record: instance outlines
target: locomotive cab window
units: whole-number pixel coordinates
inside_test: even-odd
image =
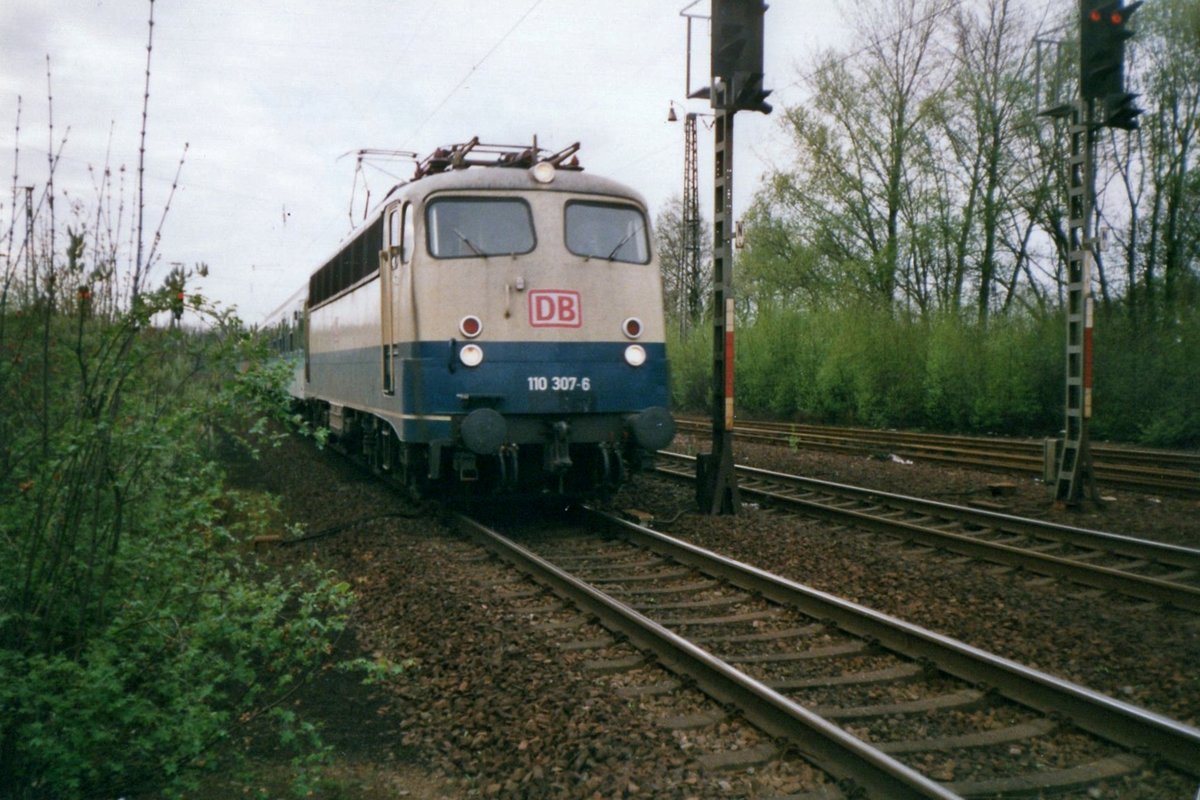
[[[447,197],[435,199],[427,205],[425,220],[429,253],[436,258],[473,258],[529,253],[535,248],[536,241],[530,208],[525,201],[512,198]]]
[[[567,248],[571,253],[588,258],[597,258],[613,261],[644,264],[650,261],[646,222],[640,210],[632,206],[573,201],[566,204],[565,217],[565,240]]]

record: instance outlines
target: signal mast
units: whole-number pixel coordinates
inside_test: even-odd
[[[1134,35],[1127,27],[1132,14],[1143,4],[1140,0],[1124,6],[1123,0],[1080,0],[1080,69],[1079,94],[1075,103],[1045,112],[1049,116],[1070,116],[1070,153],[1068,157],[1068,236],[1070,249],[1068,255],[1065,419],[1064,434],[1055,484],[1055,502],[1073,508],[1081,503],[1085,486],[1088,500],[1097,501],[1088,429],[1092,411],[1092,351],[1093,301],[1091,287],[1097,241],[1092,230],[1095,201],[1096,134],[1102,126],[1130,131],[1138,129],[1137,116],[1142,112],[1134,103],[1137,95],[1126,91],[1124,72],[1125,42]]]

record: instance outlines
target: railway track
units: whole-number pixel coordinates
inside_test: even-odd
[[[641,674],[627,683],[629,701],[664,708],[659,699],[695,685],[716,702],[664,722],[683,731],[714,725],[730,712],[741,715],[766,735],[758,746],[740,752],[708,755],[714,763],[756,765],[801,757],[833,776],[786,795],[795,799],[849,797],[860,790],[877,799],[1030,796],[1060,792],[1080,798],[1108,796],[1098,787],[1135,776],[1140,786],[1162,787],[1163,797],[1189,797],[1200,774],[1200,730],[631,523],[587,510],[579,515],[535,523],[501,523],[508,535],[467,516],[456,517],[460,528],[650,658],[676,675],[669,681],[646,670],[647,656],[612,667]],[[605,648],[604,640],[577,643],[578,648]]]
[[[852,453],[889,453],[903,458],[1025,474],[1043,475],[1045,466],[1045,441],[961,436],[782,423],[738,421],[734,434],[739,440]],[[1146,491],[1178,494],[1187,496],[1200,495],[1200,453],[1092,444],[1092,451],[1096,480],[1103,484]],[[677,420],[679,431],[685,433],[705,433],[712,429],[707,419],[681,418]]]
[[[1200,550],[1047,522],[741,466],[737,468],[740,493],[758,498],[763,503],[894,536],[910,542],[1087,586],[1193,612],[1200,612]],[[674,478],[694,480],[694,457],[660,451],[656,470]]]

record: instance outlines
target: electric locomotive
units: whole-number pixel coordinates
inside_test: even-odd
[[[549,491],[580,496],[613,488],[650,453],[668,444],[675,427],[669,411],[661,279],[645,203],[635,191],[614,181],[584,173],[577,160],[578,143],[554,154],[532,147],[481,144],[478,139],[439,149],[418,164],[414,179],[395,186],[342,245],[266,323],[296,365],[290,391],[314,423],[328,428],[332,440],[379,472],[390,473],[418,494],[470,487],[472,492]]]

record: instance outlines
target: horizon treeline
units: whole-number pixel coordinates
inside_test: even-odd
[[[745,212],[745,248],[736,255],[738,404],[741,413],[927,429],[1054,436],[1063,423],[1069,121],[1040,113],[1074,100],[1078,81],[1077,9],[1026,0],[855,0],[848,13],[854,32],[843,49],[825,51],[794,77],[808,99],[774,112],[782,146],[771,172]],[[1200,367],[1193,356],[1200,341],[1200,175],[1195,168],[1200,116],[1200,0],[1151,0],[1132,17],[1136,36],[1127,43],[1126,84],[1143,110],[1136,132],[1101,128],[1096,137],[1095,271],[1095,385],[1093,431],[1096,436],[1170,446],[1200,444]],[[680,319],[678,293],[697,291],[679,281],[681,207],[676,201],[658,214],[658,236],[672,324],[676,400],[684,407],[703,408],[707,402],[710,335],[696,316]]]

